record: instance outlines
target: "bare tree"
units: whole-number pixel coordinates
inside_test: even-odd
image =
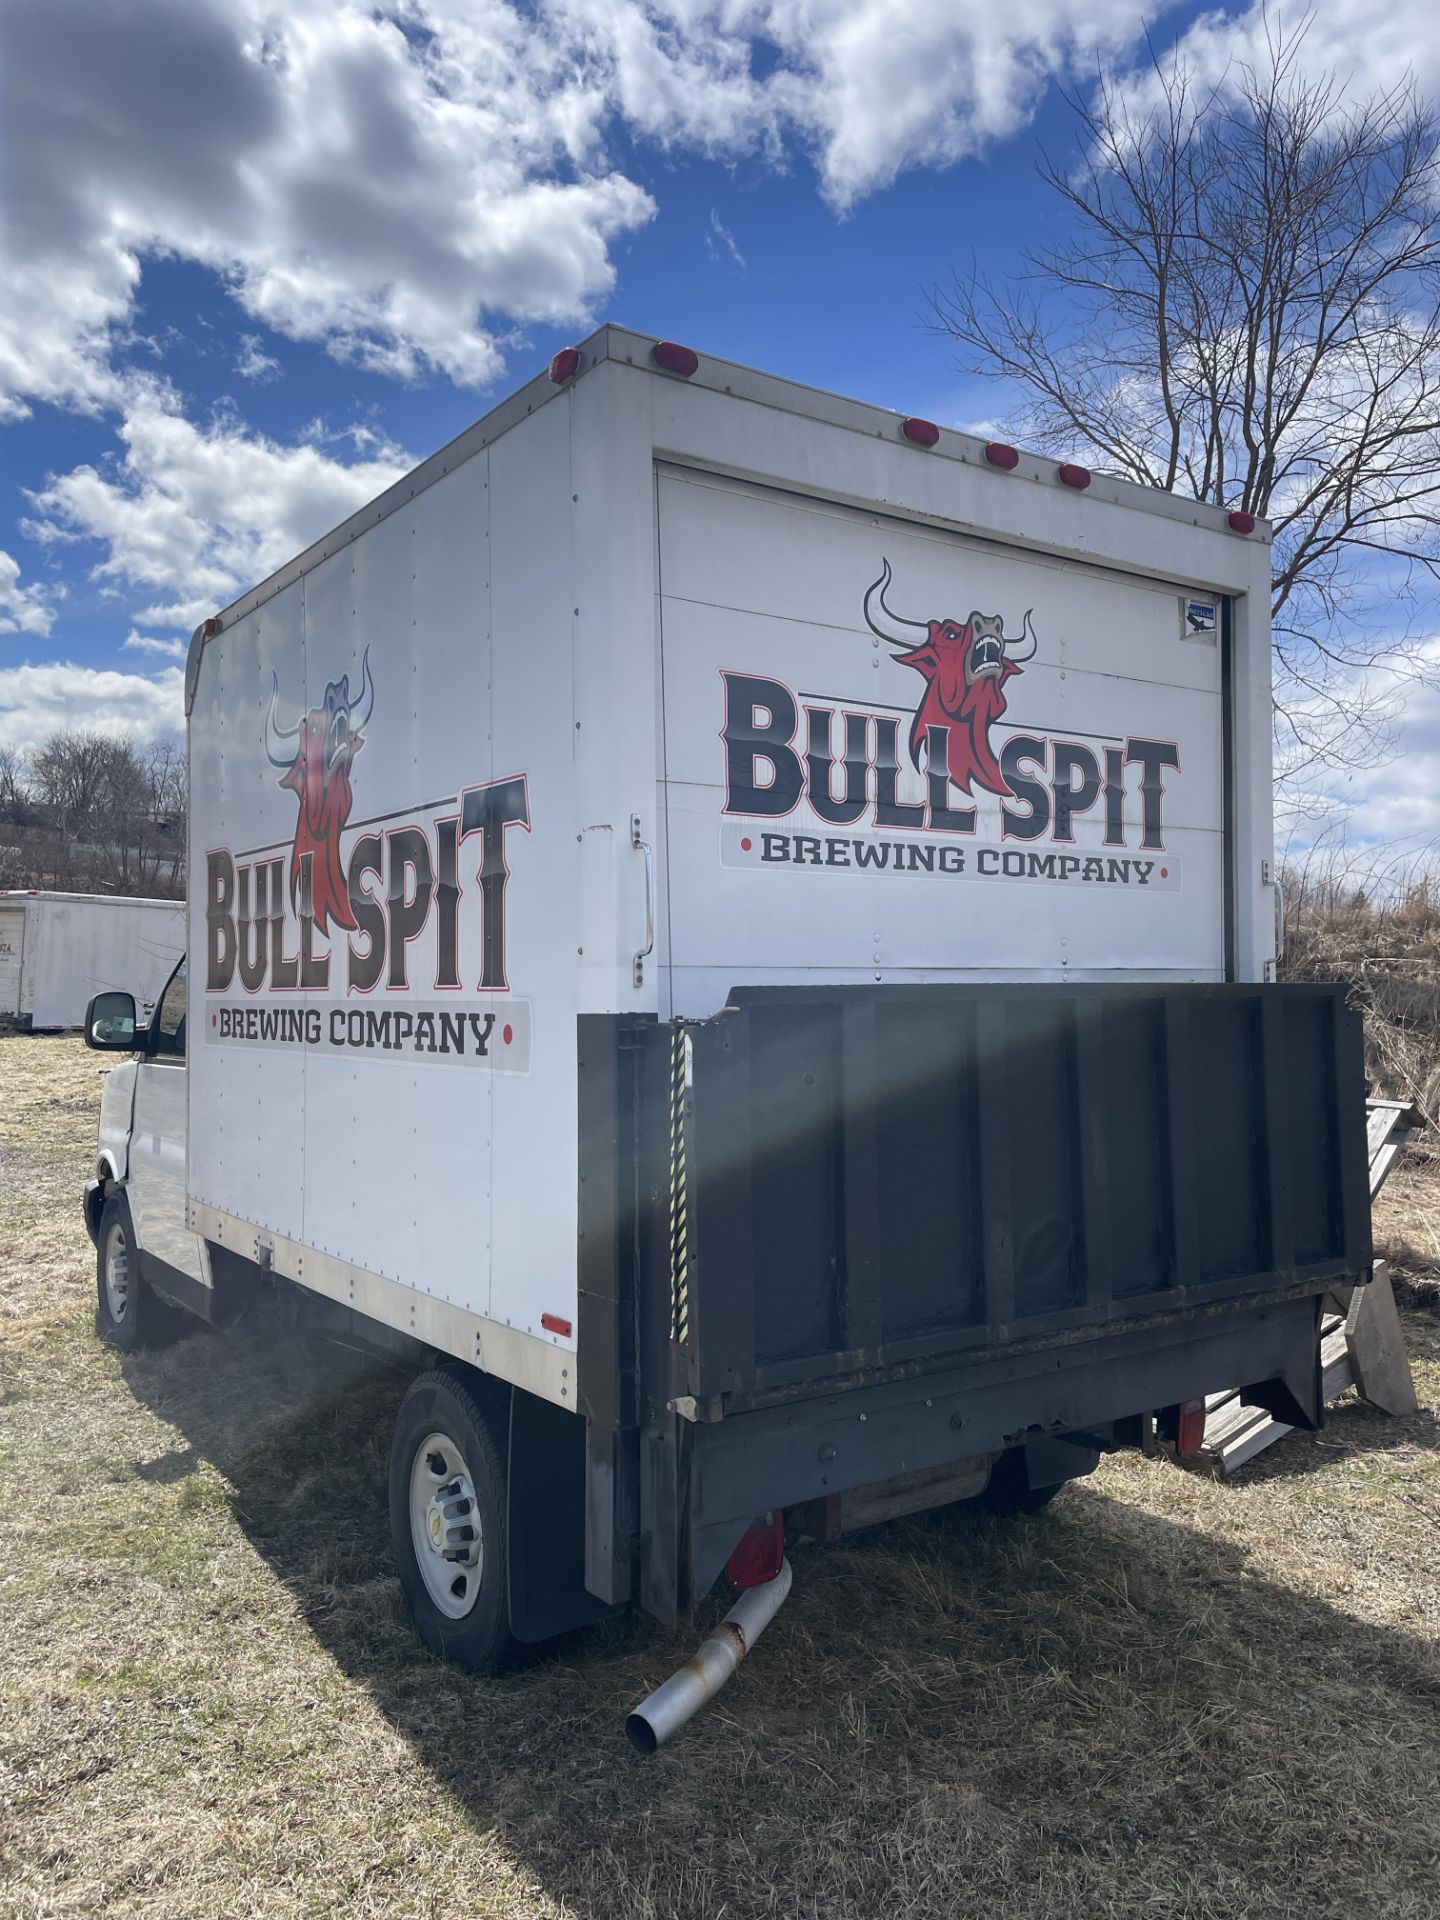
[[[143,753],[132,740],[82,730],[56,732],[27,761],[14,756],[0,762],[0,885],[36,886],[174,897],[183,893],[185,880],[186,780],[184,753],[177,743],[162,740]]]
[[[16,749],[0,745],[0,825],[15,826],[24,824],[31,801],[29,770],[24,755]]]
[[[1156,56],[1139,87],[1102,81],[1092,101],[1072,100],[1082,152],[1071,170],[1044,160],[1041,175],[1065,204],[1075,237],[1029,253],[1021,282],[1001,290],[974,272],[933,296],[935,323],[965,348],[967,369],[1008,380],[1020,393],[1018,434],[1132,480],[1268,518],[1274,527],[1273,606],[1280,766],[1300,788],[1314,768],[1371,764],[1389,749],[1397,676],[1429,672],[1403,602],[1440,575],[1440,179],[1435,118],[1408,81],[1365,101],[1351,101],[1335,77],[1307,77],[1300,58],[1305,28],[1290,37],[1272,28],[1262,64],[1234,68],[1206,89],[1187,68]]]

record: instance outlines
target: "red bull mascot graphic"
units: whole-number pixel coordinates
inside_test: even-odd
[[[852,680],[844,691],[796,691],[769,672],[722,669],[724,781],[720,859],[727,866],[854,873],[908,873],[1170,890],[1179,889],[1179,863],[1165,855],[1165,779],[1180,766],[1178,743],[1123,731],[1075,735],[1008,712],[1010,692],[1039,649],[1032,607],[1009,632],[1004,614],[973,609],[966,617],[911,618],[891,605],[892,564],[881,555],[879,572],[862,591],[862,618],[871,635],[894,651],[889,658],[924,682],[917,701],[895,675],[896,705],[868,700]],[[1087,853],[1070,850],[1087,839],[1099,845]],[[826,687],[823,665],[808,685]],[[836,657],[855,659],[848,642]]]
[[[910,620],[896,615],[885,599],[893,575],[888,559],[882,560],[882,572],[864,595],[864,617],[872,632],[898,650],[895,661],[918,672],[927,684],[909,734],[909,752],[916,771],[925,771],[920,749],[930,752],[934,729],[944,734],[950,782],[968,795],[976,785],[995,795],[1009,797],[1013,794],[990,742],[990,729],[1004,716],[1007,707],[1006,684],[1037,651],[1031,609],[1025,612],[1020,635],[1007,636],[1001,616],[972,611],[964,623],[951,619]]]
[[[293,905],[300,885],[306,856],[310,856],[311,908],[317,930],[328,933],[330,921],[351,932],[357,928],[341,858],[340,841],[352,808],[351,768],[363,742],[375,701],[367,650],[362,663],[361,686],[352,697],[348,674],[327,684],[322,706],[305,713],[288,729],[279,723],[279,676],[272,673],[272,693],[265,726],[265,752],[272,766],[284,770],[279,785],[295,793],[300,807],[288,874]]]

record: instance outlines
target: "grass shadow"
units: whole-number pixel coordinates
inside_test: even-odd
[[[389,1429],[405,1378],[318,1342],[245,1331],[126,1363],[131,1388],[224,1476],[239,1525],[295,1596],[314,1635],[410,1743],[426,1792],[440,1789],[474,1830],[494,1831],[562,1909],[598,1920],[681,1914],[768,1915],[1221,1915],[1347,1910],[1384,1892],[1394,1914],[1431,1914],[1437,1839],[1432,1760],[1440,1747],[1440,1659],[1422,1635],[1365,1624],[1310,1593],[1257,1576],[1243,1547],[1077,1484],[1038,1522],[996,1522],[962,1509],[890,1526],[797,1559],[795,1593],[763,1646],[724,1697],[656,1760],[640,1761],[623,1742],[623,1711],[694,1647],[633,1618],[573,1638],[520,1674],[488,1682],[433,1661],[410,1633],[390,1567],[384,1492]]]

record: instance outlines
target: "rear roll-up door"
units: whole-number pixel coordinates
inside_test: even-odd
[[[1222,602],[1216,597],[662,464],[657,470],[664,716],[662,786],[673,1011],[710,1012],[733,984],[1131,975],[1218,981],[1227,966]]]

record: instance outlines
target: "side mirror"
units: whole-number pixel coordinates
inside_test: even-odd
[[[138,1046],[136,1008],[133,996],[125,992],[112,991],[99,994],[91,1000],[86,1012],[84,1031],[87,1046],[97,1051],[133,1052]]]

